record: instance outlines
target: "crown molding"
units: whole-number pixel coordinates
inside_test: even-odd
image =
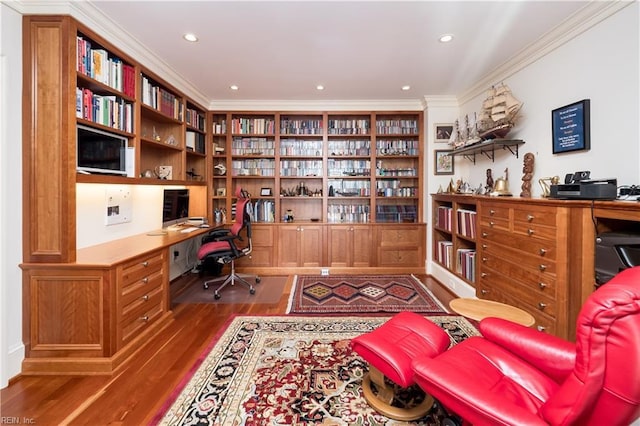
[[[309,101],[265,100],[217,101],[209,103],[209,110],[232,111],[258,110],[263,111],[347,111],[421,111],[424,109],[421,101],[417,99],[409,99],[407,100],[323,100]]]
[[[521,50],[509,60],[495,67],[494,71],[484,76],[468,89],[459,94],[458,98],[461,105],[484,93],[487,89],[496,83],[504,80],[520,71],[583,33],[614,14],[638,0],[615,0],[613,1],[592,1],[568,18],[564,22],[542,36],[537,40]]]
[[[459,103],[457,97],[454,95],[427,95],[423,97],[422,105],[425,110],[429,108],[459,108]]]

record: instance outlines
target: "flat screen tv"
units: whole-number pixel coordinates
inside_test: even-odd
[[[126,137],[96,129],[87,126],[77,125],[77,162],[76,166],[78,171],[89,173],[127,175],[127,151],[128,141]]]
[[[189,189],[164,189],[163,200],[163,228],[167,228],[173,225],[179,224],[187,221],[189,216]]]

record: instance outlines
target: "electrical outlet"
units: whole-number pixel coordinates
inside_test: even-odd
[[[177,250],[176,249],[173,253],[174,259],[178,258],[179,256],[179,251]]]
[[[321,275],[324,276],[328,276],[329,274],[329,269],[327,268],[322,268],[321,271]]]

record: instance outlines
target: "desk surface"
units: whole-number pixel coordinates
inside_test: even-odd
[[[140,234],[80,249],[77,252],[75,264],[108,266],[122,262],[132,258],[158,249],[165,248],[192,238],[201,236],[206,233],[212,230],[224,226],[221,224],[207,228],[201,228],[189,233],[182,233],[179,231],[169,231],[163,234],[159,232],[152,232]]]
[[[521,324],[529,327],[535,325],[535,320],[533,316],[525,311],[516,307],[493,301],[481,299],[467,298],[458,298],[450,301],[450,308],[455,312],[466,317],[479,321],[487,317],[497,317]]]

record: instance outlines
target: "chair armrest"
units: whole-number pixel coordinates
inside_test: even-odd
[[[575,344],[562,339],[513,322],[497,318],[486,318],[480,322],[479,329],[484,338],[506,349],[545,373],[559,383],[563,382],[566,377],[574,369],[576,354]]]
[[[207,243],[213,241],[219,240],[222,237],[226,236],[230,234],[230,231],[227,229],[217,229],[211,231],[202,237],[202,244]]]

